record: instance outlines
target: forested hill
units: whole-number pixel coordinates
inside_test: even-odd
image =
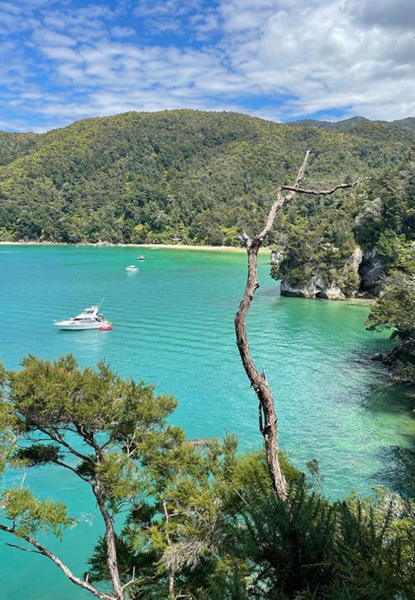
[[[371,121],[361,116],[357,116],[344,120],[335,122],[306,119],[287,123],[291,126],[300,127],[315,127],[338,132],[352,132],[356,135],[367,135],[371,137],[375,135],[384,135],[387,140],[391,131],[395,131],[406,132],[410,134],[415,134],[415,117],[410,117],[403,119],[389,122],[377,121]]]
[[[66,242],[94,242],[100,239],[115,242],[168,242],[177,237],[184,242],[216,244],[234,244],[236,234],[243,226],[254,230],[262,222],[277,186],[292,180],[303,158],[305,150],[311,148],[313,152],[307,183],[329,184],[379,170],[404,160],[415,143],[415,132],[411,125],[399,127],[392,124],[359,120],[344,130],[303,125],[282,125],[239,114],[180,110],[154,113],[127,113],[112,117],[86,119],[44,134],[22,134],[0,133],[0,240],[36,240]]]

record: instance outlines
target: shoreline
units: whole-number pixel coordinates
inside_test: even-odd
[[[0,241],[0,246],[51,246],[80,247],[90,247],[109,248],[126,247],[137,248],[160,249],[196,250],[209,251],[234,252],[238,253],[247,251],[243,247],[225,246],[194,245],[188,244],[113,244],[86,243],[74,244],[65,243],[43,242],[31,241],[25,242]],[[273,249],[270,247],[262,247],[259,252],[269,252]]]

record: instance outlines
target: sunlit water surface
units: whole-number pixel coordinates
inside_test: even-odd
[[[27,352],[49,359],[71,351],[82,365],[93,365],[103,357],[122,374],[155,383],[157,393],[174,393],[180,403],[173,420],[185,429],[189,437],[219,437],[227,430],[238,435],[243,449],[259,446],[256,400],[241,366],[234,340],[233,319],[246,279],[246,259],[242,253],[113,247],[63,247],[1,246],[0,251],[0,354],[7,368],[15,368]],[[407,491],[413,478],[414,421],[409,390],[390,385],[381,367],[369,360],[371,355],[387,346],[387,335],[369,334],[363,325],[369,309],[349,303],[280,298],[277,283],[270,278],[266,255],[261,256],[260,285],[249,322],[250,342],[259,367],[264,368],[276,398],[281,445],[288,450],[295,464],[301,468],[313,457],[319,461],[327,495],[340,498],[352,488],[365,495],[378,485]],[[68,473],[50,467],[31,471],[26,480],[40,496],[66,500],[71,514],[82,522],[65,536],[63,543],[47,540],[77,574],[81,574],[102,526],[89,493]],[[47,559],[6,547],[4,535],[0,540],[0,598],[24,600],[80,600],[89,597],[67,581]],[[99,302],[105,296],[102,312],[114,323],[113,331],[59,332],[52,325],[53,320],[75,315],[86,306]],[[127,274],[125,267],[136,261],[140,272]],[[135,258],[143,252],[148,260],[139,263]]]

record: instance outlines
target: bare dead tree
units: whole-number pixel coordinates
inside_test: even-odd
[[[304,178],[311,151],[307,151],[295,182],[293,186],[281,186],[277,191],[276,198],[271,208],[264,228],[252,238],[244,230],[240,239],[246,248],[248,259],[248,270],[246,286],[235,317],[236,341],[244,368],[258,399],[259,405],[259,428],[264,438],[267,462],[274,494],[279,498],[285,501],[288,491],[288,485],[281,467],[279,455],[278,430],[274,399],[264,372],[259,372],[253,360],[249,346],[246,328],[246,322],[249,310],[256,291],[259,287],[257,275],[258,269],[258,252],[264,241],[272,229],[277,212],[293,200],[297,193],[316,195],[330,195],[340,189],[350,188],[359,184],[360,180],[347,184],[340,184],[328,190],[310,190],[299,187]]]

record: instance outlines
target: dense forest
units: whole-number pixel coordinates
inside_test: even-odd
[[[76,243],[103,240],[114,243],[167,242],[179,238],[183,243],[236,245],[236,236],[243,226],[254,231],[263,220],[277,187],[293,179],[306,149],[312,149],[307,183],[329,184],[373,172],[404,161],[415,139],[415,130],[382,122],[352,121],[343,131],[311,126],[283,125],[239,114],[180,110],[155,113],[128,113],[112,117],[89,119],[41,135],[0,133],[0,240],[32,240]]]

